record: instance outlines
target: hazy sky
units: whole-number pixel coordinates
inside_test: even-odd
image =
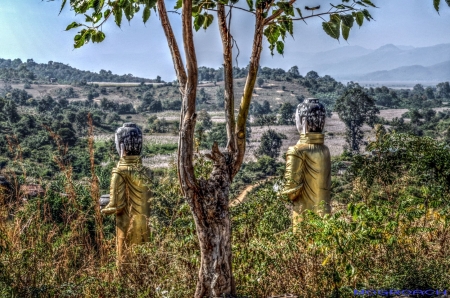
[[[154,78],[159,74],[166,82],[175,79],[172,63],[167,44],[156,13],[152,12],[152,16],[144,27],[140,11],[129,25],[125,18],[120,29],[112,22],[108,22],[103,29],[106,34],[105,42],[98,44],[89,44],[80,49],[73,50],[73,38],[77,28],[67,32],[63,30],[73,21],[82,19],[67,8],[58,16],[61,1],[50,2],[37,0],[2,0],[0,6],[0,58],[11,59],[20,58],[24,60],[31,58],[40,63],[51,61],[58,61],[85,70],[99,71],[101,69],[110,70],[114,73],[121,74],[131,73],[136,76]],[[389,43],[419,47],[429,46],[442,43],[450,43],[450,8],[442,0],[440,16],[434,11],[431,0],[372,0],[380,9],[370,9],[375,21],[367,22],[359,29],[356,25],[351,31],[349,41],[336,41],[325,34],[321,28],[321,18],[310,19],[307,25],[302,22],[296,22],[293,39],[289,37],[285,47],[285,57],[276,54],[272,58],[265,42],[261,62],[262,66],[289,68],[296,64],[296,57],[305,52],[323,52],[334,48],[351,45],[374,49]],[[214,24],[207,31],[201,30],[195,34],[196,46],[199,66],[219,67],[222,63],[221,46],[215,19]],[[236,10],[233,13],[232,32],[240,48],[239,67],[246,67],[250,55],[253,26],[252,15]],[[328,10],[330,0],[298,0],[299,7],[319,5],[323,7],[319,12]],[[172,13],[170,17],[178,37],[180,37],[180,15]],[[175,1],[168,1],[167,8],[173,7]]]

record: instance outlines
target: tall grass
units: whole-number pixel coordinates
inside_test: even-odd
[[[295,234],[291,230],[290,203],[278,197],[270,183],[255,188],[246,201],[231,209],[233,224],[233,268],[239,297],[267,297],[289,293],[302,297],[353,297],[353,289],[448,289],[450,285],[449,209],[444,203],[448,192],[431,193],[401,175],[385,184],[368,184],[363,175],[357,173],[348,180],[350,190],[339,193],[339,200],[347,202],[347,208],[334,210],[333,215],[321,218],[311,213],[306,213]],[[0,297],[193,297],[200,259],[194,222],[179,190],[175,166],[155,172],[151,187],[153,193],[149,223],[151,235],[149,243],[131,247],[133,258],[118,271],[115,264],[115,246],[110,217],[103,218],[103,226],[99,223],[94,206],[94,188],[71,180],[70,165],[62,164],[60,175],[46,185],[47,192],[45,198],[8,206],[15,216],[9,220],[5,212],[7,202],[3,200],[0,205]],[[370,173],[376,173],[385,166],[382,161],[371,163]],[[97,236],[104,231],[103,239]],[[395,185],[396,195],[391,193]]]

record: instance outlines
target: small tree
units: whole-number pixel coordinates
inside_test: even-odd
[[[256,156],[259,157],[265,155],[266,155],[272,158],[277,158],[279,154],[281,146],[282,146],[282,140],[287,138],[285,134],[279,133],[272,129],[269,129],[262,134],[262,135],[260,144],[255,153]]]
[[[225,95],[224,90],[222,87],[219,87],[216,92],[216,97],[217,105],[219,108],[223,108],[224,106],[224,99]]]
[[[204,109],[203,109],[197,113],[197,126],[202,126],[204,130],[209,130],[211,129],[213,124],[211,118],[211,117],[208,112]]]
[[[293,125],[294,123],[294,118],[295,106],[289,103],[283,103],[280,109],[280,117],[278,121],[278,124],[283,125]]]
[[[258,78],[257,81],[258,86],[261,88],[264,83],[264,79],[262,78]]]
[[[338,114],[340,119],[343,121],[346,126],[346,139],[352,151],[359,152],[360,146],[363,142],[363,137],[364,135],[361,129],[364,123],[365,123],[372,127],[376,119],[376,114],[379,114],[379,109],[376,107],[374,99],[366,94],[364,90],[357,84],[354,84],[347,89],[343,96],[338,99],[335,104],[335,110]]]
[[[15,123],[19,121],[21,117],[20,116],[17,110],[17,106],[15,102],[11,100],[7,100],[5,106],[4,104],[4,108],[5,114],[7,118],[11,123]]]

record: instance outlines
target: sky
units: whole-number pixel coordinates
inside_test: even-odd
[[[73,49],[73,38],[77,32],[77,28],[65,32],[67,25],[74,21],[84,20],[67,7],[59,14],[61,1],[21,0],[2,0],[0,6],[0,59],[32,59],[40,64],[50,61],[61,62],[80,69],[98,72],[102,69],[109,70],[117,74],[132,74],[139,77],[154,78],[158,75],[165,81],[171,81],[175,79],[172,61],[164,34],[160,25],[158,16],[153,10],[149,21],[144,26],[140,11],[129,24],[124,17],[121,29],[111,20],[102,27],[107,37],[102,43],[88,44],[79,49]],[[318,53],[345,46],[359,46],[370,49],[375,49],[386,44],[420,47],[425,47],[450,42],[450,7],[442,0],[440,14],[435,11],[431,0],[371,0],[380,8],[370,10],[375,20],[364,23],[361,28],[355,25],[352,29],[348,41],[332,39],[323,32],[321,24],[323,20],[319,18],[310,18],[307,23],[296,22],[294,28],[294,38],[288,37],[286,42],[284,55],[270,55],[267,41],[263,46],[260,66],[288,68],[296,64],[296,58],[303,53]],[[220,38],[215,18],[212,26],[206,30],[201,29],[195,33],[195,41],[198,65],[218,68],[222,63],[222,55]],[[245,67],[249,61],[254,24],[251,14],[234,9],[231,30],[239,48],[238,67]],[[328,10],[330,1],[337,4],[339,0],[297,0],[299,7],[321,5],[320,13]],[[180,16],[175,13],[169,13],[170,18],[181,48]],[[169,0],[166,5],[168,11],[174,6],[175,0]],[[233,53],[237,54],[236,47]]]

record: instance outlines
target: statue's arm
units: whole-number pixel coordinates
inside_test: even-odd
[[[114,170],[113,170],[110,187],[110,202],[101,212],[105,214],[115,214],[119,213],[124,209],[126,204],[125,199],[125,187],[126,189],[125,181],[120,173]]]
[[[295,200],[299,195],[303,186],[303,170],[304,162],[302,154],[296,150],[292,147],[290,147],[286,155],[286,169],[284,177],[285,179],[285,184],[283,189],[282,194],[286,194],[291,200]]]

